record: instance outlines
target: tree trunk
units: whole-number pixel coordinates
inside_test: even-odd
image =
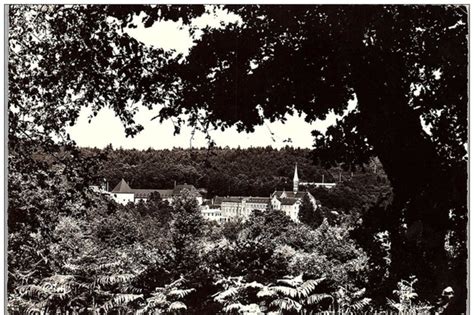
[[[466,272],[449,270],[449,266],[445,248],[445,237],[449,227],[449,209],[458,206],[453,200],[453,187],[449,186],[453,177],[451,169],[444,169],[433,144],[423,130],[417,113],[408,104],[408,83],[403,81],[407,76],[403,71],[403,60],[376,47],[364,47],[355,60],[353,77],[361,118],[360,131],[366,136],[376,152],[392,185],[394,193],[394,200],[389,214],[381,214],[384,218],[391,235],[392,247],[392,267],[391,274],[397,281],[412,274],[418,277],[425,293],[430,297],[440,293],[443,288],[450,285],[462,290],[454,293],[463,295],[462,289],[466,279]],[[458,267],[462,269],[462,263]]]

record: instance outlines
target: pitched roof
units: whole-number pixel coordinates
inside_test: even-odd
[[[173,194],[176,195],[182,194],[181,193],[184,188],[185,189],[189,190],[191,192],[196,192],[197,190],[193,185],[183,184],[179,184],[181,185],[177,185],[173,190]]]
[[[296,198],[282,198],[281,200],[280,198],[281,204],[282,205],[293,205],[300,200]]]
[[[266,204],[270,202],[270,198],[266,197],[250,197],[247,201],[247,202],[252,203],[262,203]]]
[[[115,187],[112,191],[114,193],[131,193],[133,192],[129,185],[127,183],[124,179],[121,179],[121,180]]]
[[[213,200],[212,199],[212,204],[215,205],[220,205],[224,199],[224,197],[215,196]]]
[[[245,198],[241,197],[227,197],[223,198],[221,203],[228,202],[235,202],[239,203]]]
[[[305,191],[300,191],[295,194],[293,191],[288,191],[282,190],[284,191],[275,191],[272,195],[272,197],[275,196],[278,198],[282,198],[280,197],[284,192],[286,195],[286,197],[281,199],[290,198],[302,198],[308,193]]]
[[[134,193],[136,198],[148,198],[152,192],[158,192],[162,198],[167,198],[176,195],[180,195],[183,189],[187,189],[193,192],[198,192],[196,188],[192,185],[188,185],[186,184],[182,185],[178,185],[173,189],[132,189],[124,179],[122,179],[112,191],[114,193]]]
[[[155,192],[159,193],[161,198],[166,198],[172,195],[173,191],[172,189],[132,189],[132,193],[133,191],[135,193],[135,197],[140,198],[148,198],[151,194],[151,193]]]

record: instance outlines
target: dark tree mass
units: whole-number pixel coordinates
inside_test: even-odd
[[[103,163],[98,175],[104,177],[110,184],[110,189],[123,178],[133,187],[140,188],[172,188],[175,183],[180,184],[187,183],[199,188],[204,188],[208,191],[207,197],[232,195],[239,196],[268,196],[276,190],[292,190],[292,179],[294,167],[298,162],[299,175],[305,181],[320,182],[324,179],[328,183],[350,178],[350,172],[336,168],[326,169],[313,163],[310,157],[310,149],[296,149],[289,147],[277,150],[270,147],[264,148],[236,149],[223,148],[203,149],[142,150],[110,149],[105,149],[108,157]],[[84,154],[98,154],[104,152],[96,149],[83,149]],[[380,176],[385,176],[381,171]]]
[[[352,305],[367,306],[357,290],[367,285],[367,292],[380,305],[399,283],[399,292],[412,290],[417,276],[420,298],[435,303],[442,290],[444,299],[454,293],[447,312],[454,314],[466,312],[467,284],[467,210],[468,13],[466,5],[222,5],[222,9],[239,17],[239,22],[193,32],[195,44],[184,57],[139,42],[125,31],[142,23],[146,28],[165,20],[181,21],[186,27],[213,7],[157,5],[153,6],[36,5],[13,5],[9,7],[8,54],[8,181],[9,275],[9,290],[20,290],[10,303],[22,305],[25,296],[42,296],[55,275],[73,267],[91,283],[101,283],[115,299],[104,306],[105,311],[120,302],[153,304],[148,288],[144,296],[117,293],[132,277],[122,275],[106,280],[86,269],[101,270],[101,260],[86,261],[103,250],[105,256],[114,247],[89,246],[104,237],[95,235],[84,219],[103,217],[112,234],[129,220],[137,227],[135,235],[115,236],[110,242],[135,239],[152,247],[158,243],[172,254],[160,254],[153,267],[146,262],[123,262],[124,266],[139,264],[151,275],[170,275],[146,285],[157,287],[168,310],[182,309],[182,299],[188,295],[187,305],[195,305],[205,292],[221,292],[206,306],[225,305],[231,313],[233,304],[257,301],[252,281],[258,282],[271,310],[284,305],[318,311],[329,308],[330,299],[318,294],[329,288],[334,291],[342,280],[326,269],[329,279],[318,281],[319,266],[333,266],[351,285],[337,291],[341,299],[340,310],[352,311]],[[309,232],[321,244],[303,237],[306,227],[296,226],[275,214],[253,213],[254,222],[225,227],[222,232],[193,233],[205,224],[187,200],[178,201],[173,211],[158,203],[167,220],[157,225],[169,228],[167,239],[149,240],[142,214],[148,212],[146,208],[111,217],[107,216],[122,209],[91,197],[86,187],[103,176],[112,182],[126,176],[135,187],[171,186],[170,180],[184,181],[208,188],[210,195],[243,194],[269,194],[276,188],[286,187],[293,163],[299,162],[306,177],[316,180],[324,174],[328,180],[338,181],[338,170],[342,169],[346,177],[355,170],[359,181],[347,180],[333,190],[316,190],[312,192],[321,203],[322,223]],[[175,150],[171,151],[79,150],[65,128],[75,124],[83,107],[92,108],[91,120],[102,108],[111,107],[122,121],[126,135],[134,136],[143,128],[133,120],[139,104],[155,111],[154,120],[173,119],[176,133],[184,123],[204,132],[236,126],[239,131],[251,131],[266,120],[284,120],[285,114],[304,114],[307,122],[323,119],[331,112],[342,115],[350,100],[357,100],[357,108],[344,116],[324,134],[314,130],[314,149],[308,162],[309,151],[294,149],[215,150],[209,137],[209,150]],[[92,251],[82,251],[75,262],[60,270],[61,259],[78,251],[71,244],[61,243],[68,255],[52,245],[72,226],[70,237]],[[228,256],[192,244],[191,238],[225,240],[236,245],[224,248]],[[356,277],[355,256],[362,251],[350,237],[363,247],[371,272],[364,269],[365,282]],[[385,173],[379,178],[358,171],[376,157]],[[230,276],[213,283],[208,272],[191,264],[218,265],[221,273]],[[88,305],[100,302],[82,292],[85,283],[67,280],[75,289]],[[302,278],[281,278],[304,268],[313,272]],[[178,277],[183,270],[191,270],[192,284]],[[271,235],[273,223],[283,226],[282,235]],[[351,224],[350,235],[338,229],[345,224]],[[234,256],[249,265],[232,266]],[[225,291],[241,292],[231,301]],[[298,233],[308,246],[291,238]],[[290,265],[283,263],[288,255],[293,257]],[[250,276],[239,280],[235,278],[243,272]],[[63,301],[58,291],[52,300]],[[26,276],[34,270],[34,283]],[[103,267],[111,275],[115,267]],[[315,309],[309,301],[322,303]],[[341,220],[340,212],[350,216]],[[276,244],[265,241],[275,237]],[[179,257],[191,265],[181,264]]]
[[[372,154],[380,158],[394,191],[394,199],[379,224],[391,232],[393,275],[398,278],[414,271],[412,261],[416,261],[425,286],[439,292],[450,282],[460,294],[461,304],[465,298],[466,276],[466,213],[467,175],[465,146],[467,139],[467,12],[465,7],[447,6],[257,6],[229,6],[229,10],[242,16],[243,26],[232,25],[222,30],[208,30],[192,50],[185,63],[176,67],[182,82],[181,99],[172,105],[173,114],[190,111],[202,125],[226,126],[235,124],[242,129],[252,130],[252,126],[263,123],[263,118],[278,119],[288,112],[304,112],[309,120],[324,117],[331,109],[340,114],[350,98],[357,98],[358,110],[342,120],[324,136],[316,133],[315,152],[324,152],[325,161],[358,162]],[[447,234],[454,227],[457,241],[464,245],[453,263],[444,249]],[[429,135],[423,130],[420,117],[432,126]],[[199,116],[200,109],[206,110],[205,116]],[[455,285],[452,279],[460,279]]]

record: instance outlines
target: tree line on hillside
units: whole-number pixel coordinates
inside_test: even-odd
[[[293,190],[294,165],[298,164],[298,173],[300,181],[321,182],[324,176],[324,182],[332,182],[347,181],[360,175],[365,174],[374,181],[370,185],[376,184],[377,179],[380,183],[387,184],[387,179],[379,163],[374,160],[373,164],[378,166],[378,170],[374,175],[372,166],[354,169],[350,172],[341,168],[332,168],[328,169],[313,161],[310,149],[305,149],[286,147],[278,150],[270,147],[262,147],[245,149],[215,148],[158,150],[114,149],[109,146],[103,150],[97,149],[82,149],[85,154],[92,154],[107,153],[107,159],[102,162],[98,175],[106,179],[109,183],[109,190],[113,188],[122,178],[126,180],[132,188],[157,188],[161,189],[172,188],[175,182],[179,184],[185,183],[207,189],[209,198],[218,195],[222,196],[231,195],[267,196],[276,190]]]

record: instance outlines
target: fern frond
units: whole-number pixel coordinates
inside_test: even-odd
[[[69,296],[72,291],[70,290],[62,292],[60,292],[55,294],[59,299],[64,300],[68,297],[69,297]]]
[[[430,314],[430,312],[433,308],[433,306],[426,304],[419,304],[415,306],[414,309],[415,310],[417,314]]]
[[[186,296],[196,290],[193,288],[189,289],[176,289],[169,292],[168,295],[172,296],[176,296],[181,299],[182,298]]]
[[[135,295],[137,294],[117,294],[117,295],[106,303],[104,304],[102,308],[107,312],[112,309],[118,307],[125,306],[131,302],[138,300],[143,298],[143,294]]]
[[[264,285],[258,282],[254,281],[253,282],[246,284],[245,285],[246,289],[248,287],[252,288],[256,288],[260,289],[266,286],[264,286]]]
[[[72,288],[70,284],[71,283],[62,283],[46,282],[42,284],[42,287],[46,290],[44,291],[49,291],[49,297],[57,297],[60,299],[64,299],[72,292]]]
[[[261,298],[264,297],[268,297],[275,296],[278,294],[273,290],[265,286],[257,293],[257,297]]]
[[[301,310],[302,306],[301,304],[291,299],[284,297],[286,298],[280,298],[275,300],[270,303],[270,306],[278,307],[279,310],[284,311],[289,311],[294,310],[298,312]]]
[[[63,268],[65,268],[67,270],[74,272],[76,272],[82,269],[81,266],[69,263],[65,263],[63,266]]]
[[[263,311],[261,306],[257,304],[253,303],[252,304],[246,305],[242,305],[240,312],[243,314],[262,314]]]
[[[388,303],[389,307],[391,307],[397,309],[400,313],[403,309],[403,305],[400,303],[395,302],[395,301],[388,298],[387,299],[387,305]]]
[[[240,303],[233,303],[228,305],[222,310],[227,313],[234,311],[239,311],[243,309],[246,306]]]
[[[182,274],[179,279],[176,280],[169,284],[165,285],[165,288],[170,288],[180,286],[185,280],[184,276]]]
[[[333,299],[332,298],[332,296],[328,294],[322,293],[321,294],[317,293],[318,294],[313,294],[307,297],[306,302],[310,305],[315,305],[319,303],[323,300],[329,298]]]
[[[225,290],[214,295],[214,300],[222,303],[226,298],[234,296],[238,293],[238,289],[234,287],[232,287]]]
[[[70,285],[66,284],[61,284],[46,282],[47,283],[43,283],[42,286],[45,290],[48,290],[52,293],[50,294],[58,293],[62,293],[67,291],[70,290]]]
[[[162,305],[166,303],[167,302],[167,298],[166,297],[163,293],[159,292],[155,293],[152,293],[152,296],[147,299],[147,303],[152,307],[154,307],[158,305]]]
[[[162,307],[167,304],[167,300],[165,295],[161,293],[155,293],[145,301],[147,302],[146,306],[136,311],[136,314],[148,314],[150,310],[151,311],[158,308]]]
[[[110,275],[102,276],[98,277],[97,282],[98,283],[102,285],[111,285],[128,283],[136,276],[133,274],[114,274]]]
[[[24,286],[19,286],[17,289],[20,296],[25,297],[46,297],[50,295],[51,294],[50,290],[42,286],[38,285],[22,285]]]
[[[302,285],[297,288],[299,298],[300,297],[304,297],[304,298],[310,295],[310,294],[324,279],[325,278],[321,278],[319,279],[314,279],[305,281]]]
[[[104,270],[119,266],[123,263],[119,261],[116,261],[114,262],[107,263],[101,264],[100,263],[97,267],[98,270]]]
[[[124,286],[122,292],[137,294],[143,293],[142,292],[143,290],[141,289],[128,284]]]
[[[184,303],[179,301],[174,301],[176,302],[171,303],[169,307],[168,306],[168,311],[173,312],[171,311],[182,310],[186,310],[187,308],[187,307]]]
[[[357,301],[350,306],[350,310],[358,312],[361,311],[368,306],[369,306],[372,300],[369,298],[364,298],[361,300]]]
[[[294,288],[286,286],[273,286],[269,288],[278,293],[280,293],[284,295],[285,296],[293,298],[297,297],[299,294],[298,290]]]
[[[75,281],[75,276],[71,275],[63,275],[57,274],[43,279],[43,282],[47,282],[60,284],[64,284],[69,283]]]
[[[366,293],[366,289],[364,288],[362,289],[357,291],[352,294],[352,297],[356,299],[359,298],[360,298]]]
[[[418,298],[418,294],[414,292],[409,292],[405,293],[406,298],[410,299],[411,300],[416,298],[417,296]]]
[[[231,277],[233,276],[230,276],[226,278],[222,278],[214,282],[214,284],[218,285],[230,283],[241,283],[243,280],[243,276],[237,276]]]
[[[47,306],[48,301],[43,301],[33,304],[27,308],[27,314],[42,314]]]
[[[278,278],[277,283],[280,283],[285,284],[289,286],[294,287],[301,285],[303,282],[303,274],[301,274],[295,277],[288,277],[290,276],[284,277],[283,279],[279,279]]]

